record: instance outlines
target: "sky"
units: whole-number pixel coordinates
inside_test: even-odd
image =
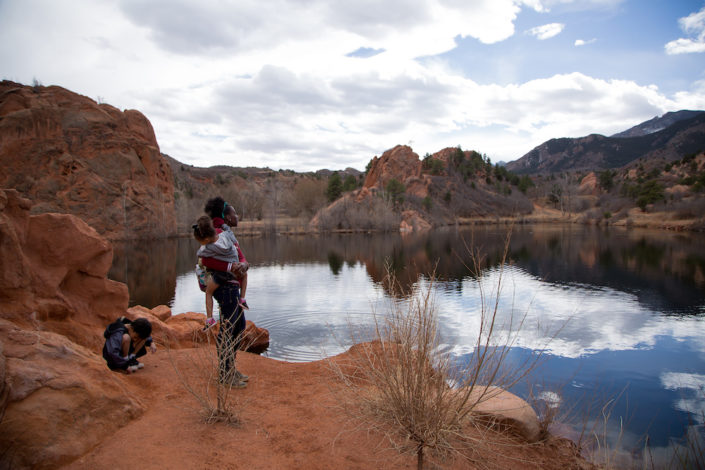
[[[594,133],[612,135],[666,112],[684,109],[705,110],[705,0],[355,0],[0,0],[0,78],[27,84],[58,85],[119,109],[139,109],[152,123],[161,151],[184,163],[202,167],[223,165],[304,171],[353,169],[364,170],[370,159],[397,145],[409,145],[421,157],[454,146],[488,155],[492,162],[515,160],[550,138],[579,137]]]

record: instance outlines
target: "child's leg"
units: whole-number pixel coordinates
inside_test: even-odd
[[[245,272],[242,277],[239,281],[241,288],[241,298],[243,301],[246,297],[247,283],[248,276],[247,272]]]
[[[212,277],[209,276],[206,287],[206,314],[208,319],[213,318],[213,295],[214,291],[218,288],[218,284],[214,281]]]
[[[239,305],[243,308],[247,310],[249,309],[245,296],[247,287],[247,272],[245,272],[240,279],[239,278],[241,297],[240,295]]]

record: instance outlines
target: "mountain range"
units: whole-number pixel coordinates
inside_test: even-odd
[[[609,137],[597,134],[593,134],[578,138],[557,138],[546,141],[517,160],[506,164],[507,170],[521,174],[544,174],[557,172],[581,170],[593,171],[607,169],[620,168],[638,159],[661,159],[667,161],[675,161],[689,154],[697,153],[705,150],[705,111],[682,110],[651,119],[629,129]]]

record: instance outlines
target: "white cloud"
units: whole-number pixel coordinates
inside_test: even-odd
[[[697,12],[693,13],[688,16],[679,19],[679,25],[685,34],[691,35],[689,38],[681,38],[668,42],[665,46],[666,53],[670,55],[679,54],[705,52],[705,6]]]
[[[584,286],[549,284],[516,267],[508,267],[503,272],[503,288],[499,297],[498,312],[494,328],[496,344],[502,344],[503,338],[514,337],[516,346],[537,350],[548,347],[553,355],[571,358],[591,355],[604,351],[623,351],[653,348],[662,337],[669,337],[698,346],[696,353],[705,353],[705,331],[698,327],[699,318],[664,318],[651,310],[632,294],[605,288],[601,289],[599,295]],[[454,352],[460,354],[472,351],[476,344],[476,335],[481,326],[479,281],[484,287],[485,299],[491,299],[494,306],[496,292],[492,291],[499,282],[499,269],[484,271],[480,279],[463,281],[461,297],[443,300],[436,308],[442,313],[441,331],[445,342],[454,345]],[[694,388],[703,386],[703,376],[698,374],[683,374],[667,373],[661,377],[664,387]],[[516,299],[529,299],[530,306],[522,310],[516,308]]]
[[[670,42],[665,45],[665,49],[667,54],[672,55],[678,54],[693,53],[705,52],[705,42],[689,39],[684,38],[680,38]]]
[[[540,26],[534,27],[527,31],[527,33],[534,36],[540,40],[545,40],[554,37],[562,32],[566,25],[559,23],[551,23]]]
[[[574,43],[575,46],[578,47],[594,43],[596,42],[596,38],[593,38],[589,40],[577,39]]]
[[[275,0],[263,4],[254,0],[150,1],[122,0],[118,2],[74,0],[75,12],[69,16],[59,3],[47,0],[0,2],[0,60],[5,78],[31,83],[34,76],[46,85],[56,84],[122,108],[140,109],[153,124],[162,151],[181,161],[202,166],[221,164],[310,170],[351,166],[362,170],[372,157],[397,144],[411,142],[419,155],[458,145],[487,153],[494,160],[514,160],[544,141],[559,136],[577,137],[595,132],[610,134],[667,111],[704,108],[705,86],[666,96],[654,86],[621,80],[601,80],[576,72],[500,85],[472,80],[433,56],[454,48],[458,37],[474,38],[475,43],[493,44],[514,36],[514,23],[523,8],[546,13],[552,6],[606,7],[619,2],[603,1],[583,3],[560,0],[396,0],[371,9],[368,1],[335,7],[325,0]],[[547,37],[564,26],[554,23],[535,33]],[[688,20],[683,27],[692,32],[698,21]]]

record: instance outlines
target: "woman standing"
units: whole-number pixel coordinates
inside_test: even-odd
[[[246,274],[249,266],[234,236],[225,222],[234,227],[238,224],[236,212],[220,196],[206,201],[205,212],[212,218],[214,227],[226,236],[231,236],[237,249],[239,262],[230,263],[212,258],[202,258],[201,262],[207,268],[217,273],[231,273],[235,275],[226,282],[219,283],[219,287],[212,294],[218,303],[220,311],[220,329],[218,334],[217,341],[220,369],[220,381],[236,388],[244,388],[250,378],[238,371],[235,364],[236,356],[245,329],[246,323],[243,307],[247,307],[241,300],[240,290],[242,280],[246,278]]]

